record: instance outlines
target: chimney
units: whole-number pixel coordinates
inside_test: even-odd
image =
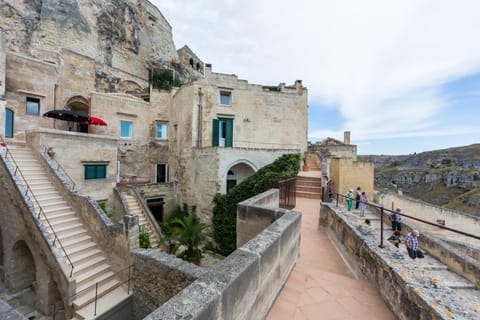
[[[344,134],[344,143],[346,144],[350,144],[350,131],[345,131]]]
[[[207,75],[210,76],[212,72],[212,64],[208,63],[205,64],[204,75],[207,76]]]

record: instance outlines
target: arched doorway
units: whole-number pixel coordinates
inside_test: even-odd
[[[6,108],[5,111],[5,137],[8,138],[13,138],[14,134],[14,113],[12,109]]]
[[[67,108],[68,109],[88,115],[89,113],[88,100],[85,98],[81,96],[74,96],[68,100],[66,104]],[[77,132],[81,132],[88,133],[88,125],[86,124],[77,124],[76,129]]]
[[[255,172],[254,168],[248,164],[244,162],[242,162],[234,165],[227,171],[226,182],[226,192],[227,192],[241,182],[247,178]]]
[[[32,253],[25,241],[21,240],[13,245],[12,258],[12,271],[10,277],[10,289],[14,292],[18,292],[25,289],[30,288],[34,289],[32,285],[35,281],[36,277],[35,275],[36,269]]]

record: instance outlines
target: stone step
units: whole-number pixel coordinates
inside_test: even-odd
[[[68,231],[63,233],[59,235],[59,237],[62,242],[65,241],[69,240],[78,236],[80,236],[84,234],[88,234],[87,230],[86,229],[82,227],[83,228],[79,228],[72,230],[69,233]]]
[[[73,303],[77,309],[81,308],[94,301],[95,299],[95,287],[92,288],[79,293]],[[115,278],[113,279],[105,280],[98,285],[98,290],[97,295],[103,296],[107,292],[113,289],[121,283]]]
[[[129,297],[125,284],[117,287],[103,296],[98,299],[96,303],[92,302],[84,306],[80,307],[76,306],[75,316],[82,319],[94,319],[94,310],[96,309],[97,318],[115,306],[121,303]]]
[[[83,228],[83,224],[78,223],[76,224],[75,224],[63,227],[56,229],[55,230],[55,231],[61,240],[63,235],[64,236],[66,236],[64,235],[78,230],[86,230]]]
[[[50,219],[48,220],[50,224],[54,229],[59,228],[73,224],[78,224],[80,220],[79,219],[77,216],[73,215],[74,216],[66,217],[62,218],[51,221]],[[41,216],[40,220],[43,222],[46,222],[44,218]]]
[[[433,281],[438,285],[448,287],[452,289],[474,289],[476,288],[474,284],[468,280],[448,270],[428,270],[428,276],[432,277]]]
[[[313,199],[317,199],[320,200],[321,198],[321,194],[317,193],[307,192],[300,192],[296,191],[296,197],[305,198]]]
[[[60,219],[60,220],[65,218],[72,217],[76,217],[76,214],[72,211],[68,211],[70,212],[64,212],[52,214],[47,215],[48,220],[52,222],[53,221]]]
[[[62,197],[59,196],[55,198],[45,199],[40,199],[37,197],[39,204],[44,210],[53,208],[58,207],[64,207],[71,208],[67,203]],[[34,203],[34,207],[37,209],[38,207],[37,203]]]
[[[102,251],[98,249],[93,249],[83,253],[70,258],[74,266],[85,262],[96,257],[96,256],[100,256],[103,255]]]
[[[72,248],[76,246],[81,246],[90,242],[93,242],[91,237],[86,233],[76,237],[65,240],[60,239],[60,240],[62,243],[62,244],[67,251],[68,253],[68,249]]]
[[[77,277],[92,270],[96,268],[102,264],[105,264],[106,260],[106,259],[103,255],[99,255],[84,261],[80,264],[78,263],[75,265],[74,272],[75,277]]]
[[[308,192],[321,193],[321,187],[315,186],[301,186],[297,185],[296,187],[296,191],[303,191]]]
[[[95,243],[91,241],[89,242],[74,246],[68,249],[68,251],[66,248],[67,253],[70,258],[80,255],[90,250],[96,249],[97,248]]]
[[[58,214],[72,212],[73,214],[73,211],[71,207],[67,206],[48,206],[44,207],[42,206],[43,211],[44,211],[47,216],[47,217],[52,214]]]
[[[109,265],[105,263],[102,263],[94,268],[76,277],[77,289],[78,292],[82,290],[79,289],[84,285],[87,287],[100,281],[100,279],[104,279],[102,275],[108,275],[107,277],[114,274],[113,273]]]

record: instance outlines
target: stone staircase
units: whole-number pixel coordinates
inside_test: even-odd
[[[306,163],[307,167],[308,165],[308,170],[311,171],[321,171],[320,163],[320,159],[318,157],[316,153],[312,152],[307,152],[305,153]]]
[[[93,319],[93,302],[95,298],[95,284],[98,283],[98,294],[107,293],[97,300],[97,315],[106,311],[128,297],[126,288],[121,286],[105,256],[93,239],[73,208],[69,206],[50,179],[47,173],[35,157],[33,151],[23,145],[9,145],[9,150],[13,156],[21,172],[27,181],[38,203],[32,199],[36,212],[39,213],[39,205],[43,210],[45,216],[41,215],[40,220],[46,225],[46,229],[50,231],[46,219],[50,224],[58,237],[73,265],[73,276],[76,281],[76,294],[73,302],[77,319]]]
[[[321,200],[321,189],[322,191],[321,182],[321,178],[313,177],[302,176],[298,175],[296,183],[296,197],[315,199]]]
[[[140,205],[135,197],[127,194],[124,194],[127,203],[128,211],[133,215],[138,216],[139,220],[139,224],[140,228],[146,230],[150,237],[150,244],[152,248],[158,248],[160,244],[159,238],[151,225]]]

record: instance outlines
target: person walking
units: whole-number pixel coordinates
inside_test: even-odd
[[[419,231],[417,230],[413,230],[406,235],[405,239],[405,243],[408,253],[408,254],[412,259],[416,259],[418,255],[418,241]]]
[[[360,204],[360,211],[361,211],[360,215],[361,217],[365,217],[366,204],[368,203],[368,200],[365,192],[363,192],[361,193]]]
[[[356,190],[356,194],[355,201],[356,199],[355,205],[355,209],[357,209],[358,211],[361,197],[361,188],[359,187],[358,186]]]
[[[401,231],[401,213],[400,215],[401,209],[399,208],[397,208],[391,215],[390,217],[392,225],[392,230],[394,231],[396,230]]]
[[[346,192],[347,210],[350,211],[351,211],[352,207],[353,197],[353,189],[349,189],[347,193]]]

